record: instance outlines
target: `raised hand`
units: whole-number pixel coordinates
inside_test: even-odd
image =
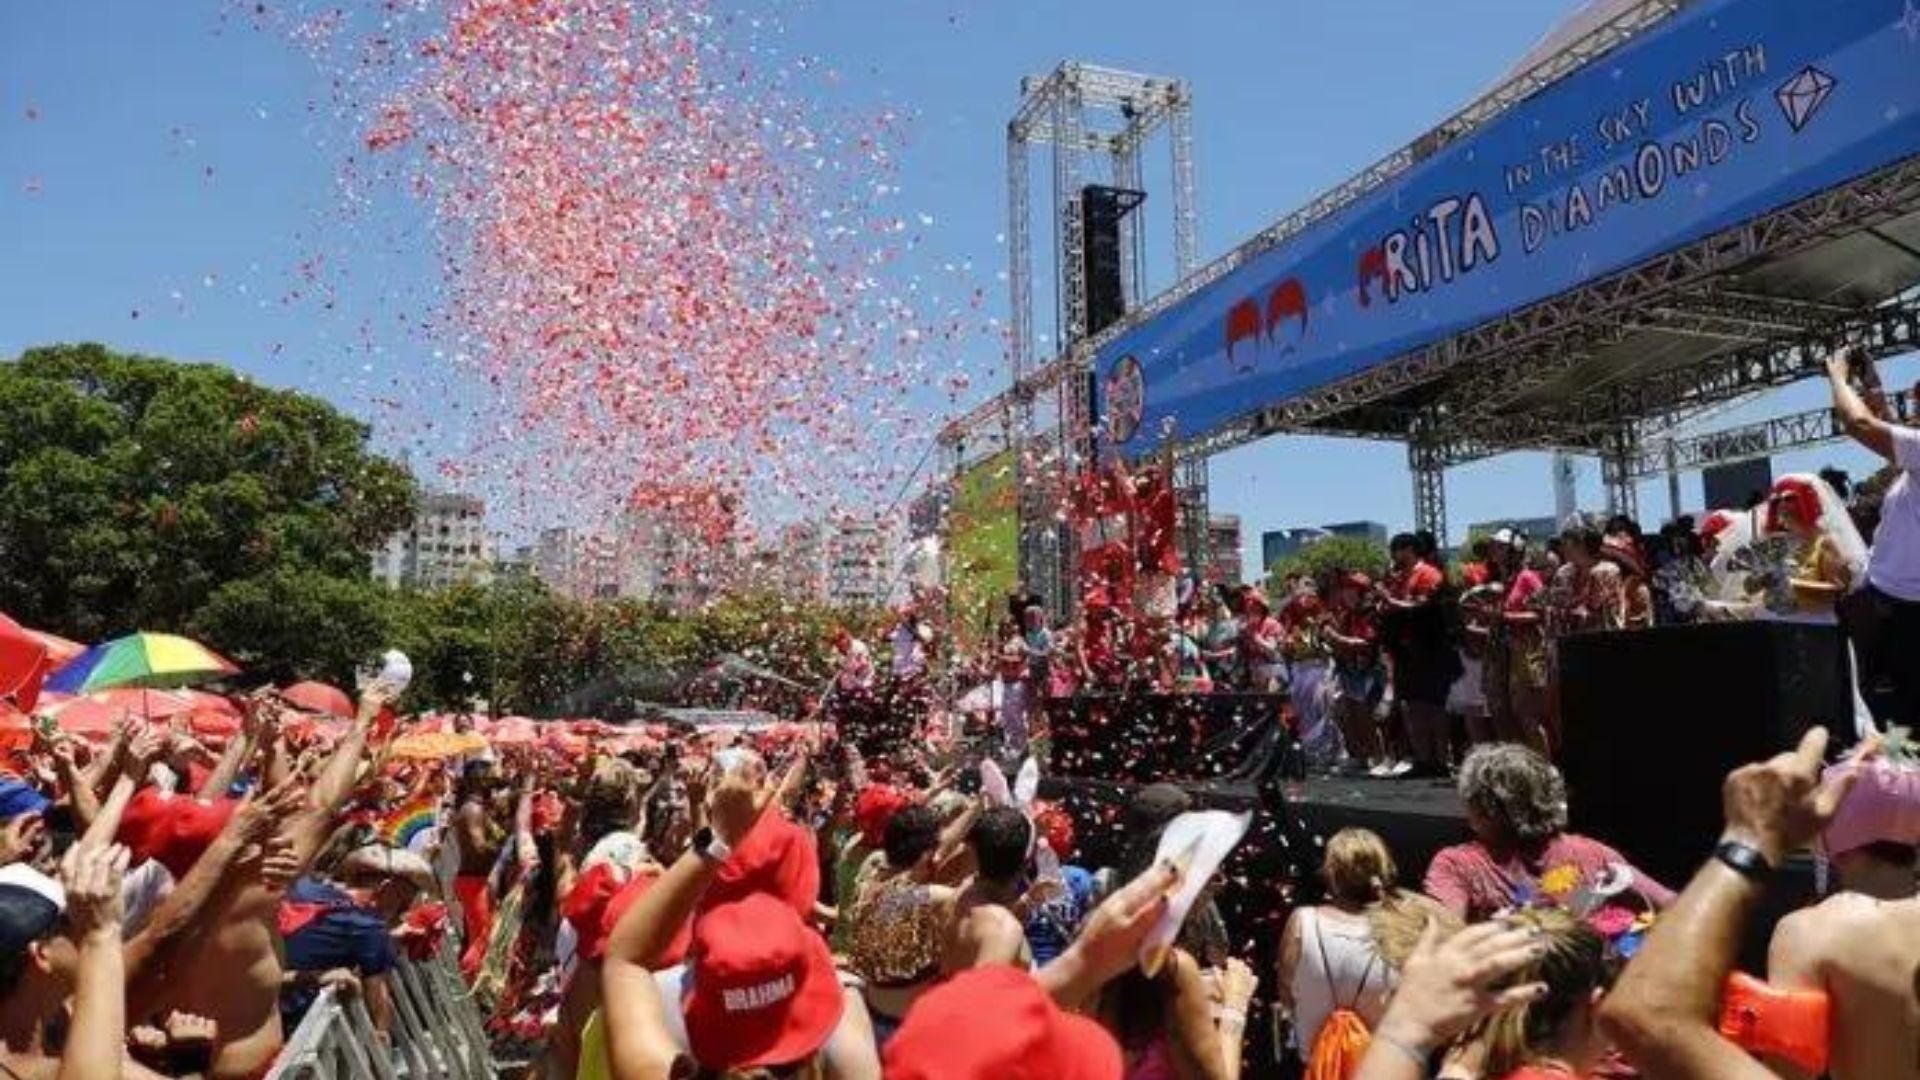
[[[294,780],[288,780],[270,790],[249,795],[235,811],[234,828],[244,844],[262,843],[272,834],[280,823],[305,807],[305,783]]]
[[[1413,953],[1408,958],[1389,1009],[1378,1028],[1385,1041],[1423,1056],[1441,1048],[1483,1018],[1544,996],[1547,986],[1537,981],[1501,989],[1500,982],[1538,959],[1542,952],[1534,931],[1497,921],[1476,924],[1441,941],[1439,922],[1430,919]]]
[[[1826,827],[1857,776],[1854,770],[1838,770],[1822,783],[1822,764],[1829,737],[1825,727],[1810,728],[1795,751],[1781,753],[1765,763],[1748,764],[1730,774],[1723,785],[1723,807],[1728,837],[1754,846],[1776,864],[1788,854],[1807,845]],[[1871,745],[1862,748],[1860,758],[1873,753]]]
[[[1097,987],[1135,966],[1141,944],[1164,913],[1170,896],[1180,887],[1181,875],[1171,862],[1160,862],[1108,896],[1088,918],[1070,951],[1076,953],[1085,970],[1081,977]]]
[[[266,840],[260,849],[259,878],[261,884],[271,893],[283,892],[299,875],[304,866],[290,839],[283,836],[275,835]]]
[[[168,738],[150,725],[143,725],[133,733],[127,745],[126,773],[138,784],[143,782],[154,765],[162,760],[168,747]]]
[[[60,878],[67,900],[66,916],[76,939],[83,939],[94,934],[120,934],[122,914],[121,888],[129,857],[127,849],[119,845],[77,844],[69,849],[61,864]]]
[[[740,770],[720,778],[706,800],[707,818],[716,835],[730,847],[738,843],[751,829],[773,800],[778,789],[763,776],[756,779],[748,770]]]

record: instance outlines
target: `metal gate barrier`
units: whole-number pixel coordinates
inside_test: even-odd
[[[343,998],[336,987],[325,987],[287,1042],[266,1078],[276,1080],[494,1080],[495,1068],[480,1015],[467,993],[445,948],[438,955],[418,964],[402,956],[389,976],[394,1012],[390,1046],[378,1035],[362,1000],[357,996]]]

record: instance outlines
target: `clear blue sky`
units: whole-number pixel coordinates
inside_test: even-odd
[[[0,356],[43,342],[89,339],[160,355],[227,362],[268,383],[312,390],[377,423],[387,414],[372,405],[439,361],[408,327],[434,303],[435,267],[420,208],[402,203],[356,221],[360,235],[339,236],[336,126],[308,106],[326,98],[321,73],[284,40],[220,18],[226,0],[61,0],[0,5]],[[816,0],[783,3],[787,45],[840,71],[842,100],[892,103],[915,118],[900,167],[906,207],[934,216],[924,249],[899,272],[935,276],[945,263],[967,263],[1004,313],[1004,123],[1017,98],[1018,78],[1069,58],[1189,79],[1194,84],[1202,258],[1211,258],[1418,133],[1479,93],[1575,5],[1571,0],[1343,0],[1336,2],[1085,0]],[[1243,515],[1250,555],[1262,529],[1368,517],[1404,527],[1412,513],[1403,451],[1386,445],[1277,438],[1215,460],[1214,509]],[[1449,489],[1452,524],[1551,511],[1546,459],[1522,454],[1454,471]],[[1821,388],[1804,386],[1716,419],[1720,425],[1821,404]],[[1779,467],[1867,466],[1864,456],[1840,447],[1787,459]],[[337,294],[317,296],[299,266],[323,251]],[[1582,503],[1600,502],[1597,465],[1584,464]],[[407,447],[429,457],[447,445],[414,429]],[[1665,513],[1662,484],[1642,492],[1645,517]],[[1688,479],[1686,503],[1699,502],[1697,481]]]

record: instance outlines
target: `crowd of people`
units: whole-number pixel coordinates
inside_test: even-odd
[[[1018,595],[970,673],[985,689],[975,703],[1018,752],[1045,726],[1045,703],[1084,694],[1285,692],[1294,731],[1311,765],[1351,774],[1437,779],[1450,775],[1469,746],[1494,741],[1524,742],[1553,757],[1562,742],[1557,646],[1571,635],[1705,622],[1763,619],[1838,623],[1856,662],[1855,732],[1920,720],[1916,613],[1920,607],[1920,496],[1913,492],[1913,429],[1898,422],[1865,351],[1838,351],[1830,364],[1835,405],[1853,438],[1885,459],[1885,468],[1856,486],[1836,471],[1785,476],[1744,508],[1678,519],[1649,534],[1633,517],[1573,517],[1557,535],[1533,538],[1508,527],[1473,540],[1456,565],[1429,532],[1393,536],[1383,577],[1343,566],[1282,576],[1276,597],[1260,586],[1176,586],[1163,572],[1167,543],[1138,542],[1151,560],[1124,580],[1144,583],[1127,595],[1108,580],[1087,587],[1080,623],[1055,626],[1037,597]],[[893,637],[911,641],[912,672],[923,672],[928,636],[919,614],[909,614]],[[1123,472],[1109,487],[1141,481]]]
[[[1325,1077],[1835,1076],[1920,1076],[1919,766],[1908,743],[1871,740],[1828,767],[1824,728],[1795,751],[1727,778],[1725,838],[1678,896],[1600,840],[1567,832],[1567,792],[1554,765],[1523,742],[1492,742],[1469,753],[1457,781],[1472,839],[1434,856],[1417,890],[1403,885],[1394,852],[1378,834],[1349,828],[1324,843],[1322,903],[1293,907],[1271,972],[1245,963],[1246,943],[1200,888],[1161,964],[1143,964],[1143,940],[1168,915],[1192,862],[1161,842],[1195,808],[1188,793],[1168,783],[1136,788],[1116,819],[1081,820],[1039,797],[1033,768],[1010,785],[998,768],[905,751],[872,766],[828,726],[766,734],[689,732],[658,747],[570,757],[524,749],[423,762],[389,756],[379,723],[389,694],[375,685],[333,744],[298,745],[271,691],[249,698],[247,725],[216,757],[188,737],[131,723],[100,747],[45,731],[0,789],[0,1071],[10,1077],[263,1076],[322,991],[361,998],[381,1039],[395,1037],[394,967],[450,951],[497,1032],[538,1048],[527,1076],[644,1078],[698,1076],[1209,1078],[1241,1077],[1269,984],[1279,1048]],[[1735,949],[1774,869],[1812,843],[1829,868],[1832,897],[1779,923],[1766,972],[1729,980]],[[1113,855],[1095,866],[1078,856],[1095,830]],[[429,827],[396,835],[392,821],[426,813]]]
[[[1236,599],[1204,594],[1165,629],[1170,685],[1302,689],[1319,664],[1329,728],[1360,767],[1406,758],[1434,775],[1454,762],[1450,716],[1473,726],[1455,778],[1471,838],[1434,856],[1413,888],[1383,837],[1353,828],[1324,839],[1320,883],[1241,882],[1284,921],[1273,967],[1251,965],[1253,929],[1228,924],[1204,849],[1218,823],[1171,783],[1129,788],[1113,816],[1076,814],[1042,796],[1031,731],[1004,731],[981,750],[938,735],[938,706],[846,732],[835,718],[762,730],[676,730],[668,738],[559,751],[541,742],[397,755],[394,685],[373,680],[350,722],[294,724],[293,704],[268,687],[244,698],[245,724],[223,743],[131,720],[97,743],[37,724],[0,779],[0,1074],[12,1080],[161,1075],[243,1080],[271,1074],[293,1030],[344,999],[362,1002],[381,1047],[396,1037],[395,968],[451,956],[496,1035],[534,1048],[527,1076],[1235,1080],[1264,1036],[1315,1080],[1594,1077],[1920,1077],[1920,766],[1901,726],[1829,755],[1827,730],[1724,779],[1725,833],[1678,893],[1603,841],[1568,832],[1568,792],[1555,765],[1551,645],[1565,633],[1657,623],[1666,605],[1708,617],[1783,596],[1799,615],[1837,619],[1857,597],[1877,621],[1852,639],[1889,720],[1912,721],[1920,434],[1875,411],[1868,367],[1845,355],[1832,366],[1836,404],[1853,435],[1894,462],[1871,552],[1845,537],[1831,486],[1778,488],[1755,535],[1787,537],[1783,560],[1734,564],[1740,589],[1675,603],[1630,527],[1568,529],[1551,564],[1517,536],[1492,536],[1468,565],[1449,570],[1427,537],[1397,538],[1384,582],[1350,572],[1300,586],[1275,610],[1252,589]],[[1073,644],[1023,604],[995,675],[1002,688],[1110,678],[1098,634]],[[1777,869],[1811,847],[1831,895],[1777,924],[1764,972],[1734,973],[1734,959]],[[934,630],[908,611],[891,638],[893,696],[925,703]],[[837,692],[877,686],[872,652],[845,636]],[[1679,561],[1732,558],[1725,524],[1717,550],[1673,546]],[[1460,711],[1463,682],[1480,689],[1482,710]]]

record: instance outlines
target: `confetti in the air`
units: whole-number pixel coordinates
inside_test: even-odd
[[[830,111],[817,91],[837,78],[821,60],[787,55],[774,17],[741,18],[705,0],[385,0],[376,19],[332,7],[246,8],[256,23],[285,29],[331,73],[336,117],[355,130],[342,149],[349,208],[400,192],[430,207],[442,279],[431,308],[395,320],[431,339],[445,365],[484,387],[461,454],[442,457],[441,473],[457,483],[512,470],[522,491],[550,499],[667,507],[711,525],[769,497],[812,517],[892,497],[933,436],[937,411],[968,385],[958,358],[998,351],[997,329],[978,315],[978,291],[952,267],[957,302],[898,269],[902,256],[923,241],[886,203],[899,199],[895,162],[903,121],[894,110]],[[289,293],[289,300],[322,303],[336,269],[317,256]]]

